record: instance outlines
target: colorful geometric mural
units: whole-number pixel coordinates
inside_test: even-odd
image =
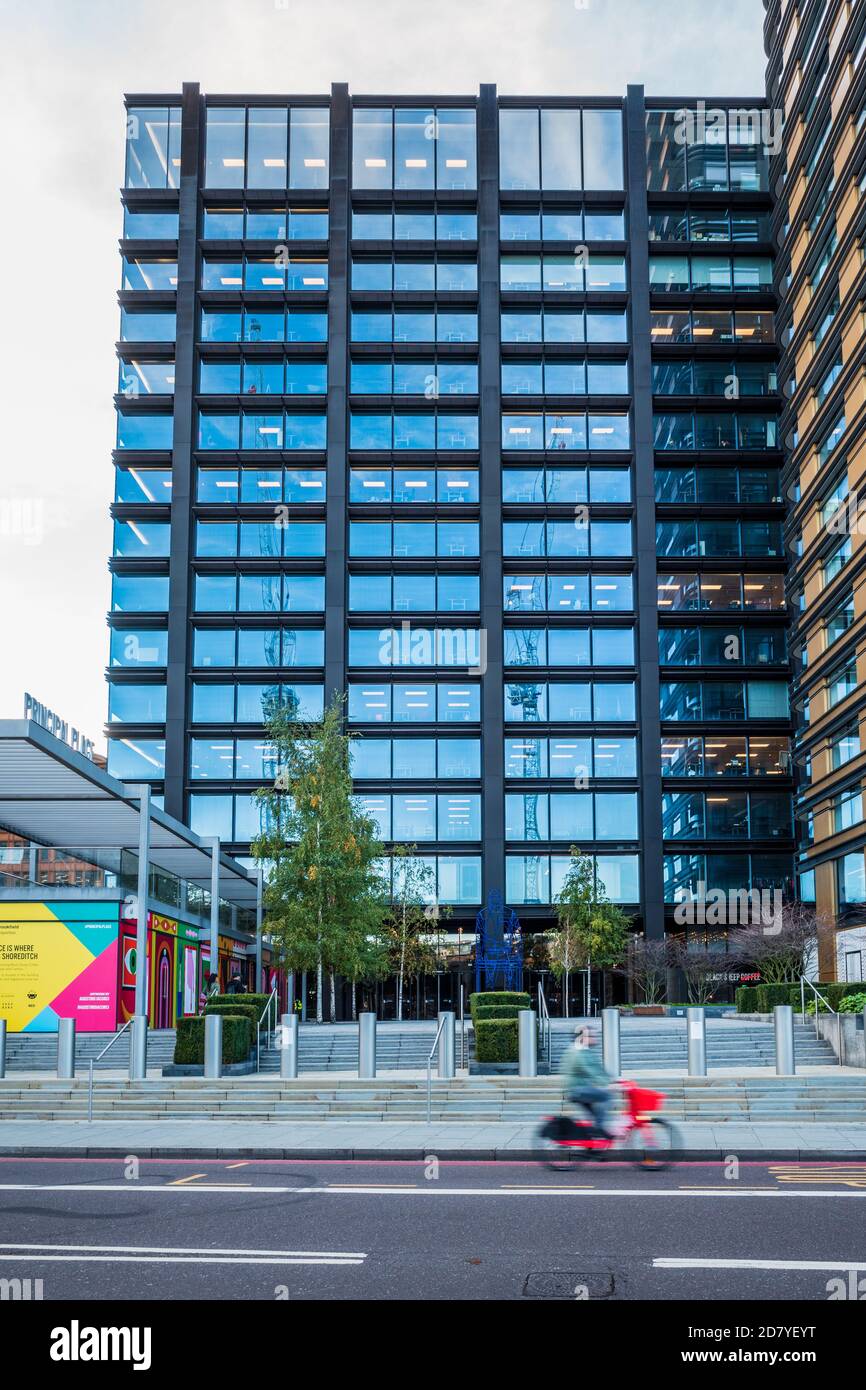
[[[119,903],[57,902],[0,902],[0,1018],[5,1018],[9,1032],[54,1032],[59,1018],[74,1018],[80,1031],[112,1031],[116,1027]]]

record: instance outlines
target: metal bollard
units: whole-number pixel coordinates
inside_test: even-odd
[[[706,1031],[705,1010],[701,1007],[690,1007],[687,1011],[688,1051],[688,1076],[707,1076]]]
[[[57,1067],[57,1079],[73,1079],[75,1075],[75,1051],[76,1023],[74,1018],[61,1018],[58,1022]]]
[[[794,1022],[792,1005],[779,1005],[774,1007],[774,1031],[776,1066],[776,1074],[782,1076],[792,1076],[796,1073],[794,1034]]]
[[[518,1038],[519,1050],[518,1073],[521,1077],[537,1077],[537,1015],[535,1011],[530,1009],[520,1009],[518,1013]]]
[[[279,1046],[280,1052],[280,1074],[282,1079],[296,1079],[298,1075],[298,1019],[295,1013],[284,1013],[281,1018],[281,1030]]]
[[[208,1079],[219,1079],[222,1075],[222,1053],[223,1019],[221,1014],[205,1014],[204,1061],[204,1076]]]
[[[605,1008],[602,1012],[602,1058],[604,1069],[613,1078],[619,1078],[621,1074],[620,1021],[619,1009],[614,1008]]]
[[[0,1079],[5,1078],[6,1062],[7,1019],[0,1019]]]
[[[376,1079],[376,1014],[372,1012],[362,1012],[358,1015],[359,1031],[359,1052],[358,1073],[359,1079]]]
[[[129,1080],[146,1080],[147,1062],[148,1032],[148,1019],[146,1015],[136,1015],[132,1020],[130,1028],[129,1047]]]
[[[455,1013],[451,1011],[440,1011],[437,1017],[439,1022],[443,1023],[438,1052],[438,1063],[437,1074],[440,1079],[455,1079]]]

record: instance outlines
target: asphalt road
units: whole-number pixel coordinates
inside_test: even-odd
[[[866,1290],[866,1163],[742,1163],[735,1178],[718,1163],[682,1163],[665,1173],[645,1173],[625,1165],[593,1165],[558,1174],[531,1163],[229,1160],[10,1159],[0,1159],[0,1279],[41,1279],[44,1300],[148,1299],[219,1300],[389,1299],[828,1300],[830,1289]]]

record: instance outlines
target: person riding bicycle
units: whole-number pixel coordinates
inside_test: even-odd
[[[612,1080],[604,1068],[593,1029],[581,1024],[575,1031],[573,1044],[565,1051],[560,1066],[568,1100],[589,1110],[595,1124],[605,1137],[612,1137],[614,1132],[607,1116],[612,1098]]]

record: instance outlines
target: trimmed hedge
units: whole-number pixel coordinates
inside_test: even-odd
[[[757,1006],[757,987],[749,986],[750,987],[742,986],[735,991],[735,998],[736,1008],[738,1013],[753,1013],[758,1011]]]
[[[270,996],[262,994],[244,993],[246,994],[221,994],[212,996],[207,1003],[230,1004],[241,1004],[254,1006],[257,1011],[257,1018],[260,1017]]]
[[[470,1012],[474,1020],[477,1007],[498,1006],[508,1006],[522,1008],[531,1008],[531,998],[527,991],[488,991],[472,993],[469,997]]]
[[[473,1016],[475,1022],[488,1019],[499,1019],[506,1018],[513,1019],[517,1013],[529,1007],[529,1005],[519,1004],[505,1004],[489,1005],[485,1004],[476,1006]]]
[[[475,1024],[475,1056],[478,1063],[514,1062],[518,1060],[518,1023],[516,1018],[481,1019]]]
[[[224,1016],[242,1017],[249,1021],[250,1049],[255,1045],[258,1021],[260,1016],[260,1011],[253,1005],[248,1004],[243,996],[239,996],[237,1002],[230,1002],[222,1003],[216,998],[208,1000],[205,1009],[205,1014],[218,1014]]]
[[[180,1019],[177,1024],[174,1060],[175,1065],[204,1064],[204,1038],[205,1022],[203,1017]],[[224,1014],[223,1019],[222,1042],[222,1060],[224,1065],[247,1061],[251,1051],[249,1018]]]
[[[735,992],[736,1008],[739,1013],[770,1013],[777,1004],[789,1004],[798,1011],[801,1003],[801,987],[799,983],[767,984],[752,987],[740,987]],[[827,982],[815,981],[816,985],[833,1010],[839,1011],[842,1001],[866,991],[866,982]],[[807,987],[806,992],[807,1012],[815,1013],[815,997]],[[825,1011],[822,1003],[819,1011]]]

